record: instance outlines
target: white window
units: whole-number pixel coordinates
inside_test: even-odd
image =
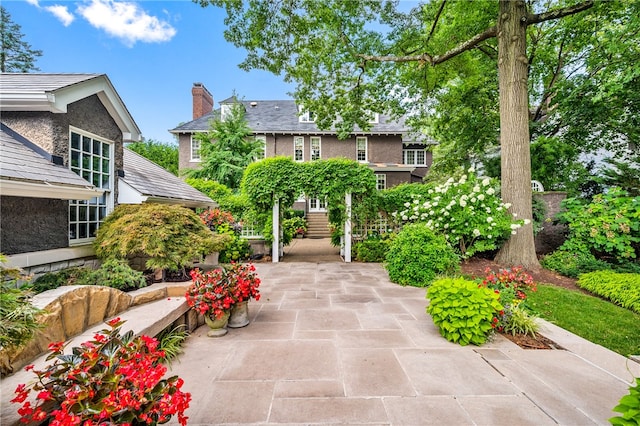
[[[220,118],[222,122],[226,121],[226,119],[230,116],[231,110],[232,105],[228,104],[222,104],[220,110]]]
[[[196,135],[191,135],[190,150],[191,152],[190,157],[190,161],[199,162],[201,161],[201,157],[200,153],[201,147],[201,141],[194,136]]]
[[[379,114],[377,113],[372,113],[372,117],[369,119],[369,123],[371,124],[375,124],[379,123]]]
[[[368,160],[367,145],[368,145],[367,141],[367,137],[356,137],[356,157],[357,161],[362,162],[367,162]]]
[[[403,152],[403,164],[408,165],[422,166],[426,166],[426,151],[423,149],[404,149]]]
[[[304,123],[310,123],[315,122],[315,114],[309,110],[305,110],[303,106],[299,106],[299,122]]]
[[[386,174],[376,174],[376,187],[378,190],[382,190],[386,189]]]
[[[264,135],[258,135],[254,137],[256,141],[261,143],[262,150],[260,152],[256,157],[255,160],[258,160],[266,158],[266,136]]]
[[[300,162],[304,161],[304,137],[297,136],[299,137],[294,137],[294,161]]]
[[[319,137],[311,137],[310,139],[311,153],[311,160],[317,160],[321,158],[321,138]]]
[[[72,200],[69,204],[69,239],[71,244],[84,242],[95,237],[96,232],[100,224],[111,210],[113,205],[113,144],[88,133],[72,128],[70,132],[70,169],[96,187],[106,191],[100,196],[87,200]]]

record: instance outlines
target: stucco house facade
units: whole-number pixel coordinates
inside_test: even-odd
[[[149,195],[176,204],[202,207],[214,204],[212,200],[185,184],[175,176],[170,191],[155,191],[145,188],[139,175],[142,168],[150,176],[161,175],[160,180],[171,180],[163,173],[170,174],[152,163],[139,166],[140,160],[125,157],[124,142],[141,140],[141,131],[107,76],[103,74],[49,74],[3,73],[0,77],[1,142],[0,169],[0,252],[8,255],[10,264],[35,274],[80,265],[96,265],[92,242],[100,224],[119,202],[146,202]],[[138,199],[120,200],[121,189],[129,195],[136,190],[142,196]],[[126,181],[127,166],[132,176]]]
[[[248,101],[242,100],[249,127],[257,139],[263,141],[265,148],[264,153],[265,157],[288,156],[297,161],[309,161],[339,157],[353,159],[368,165],[376,174],[379,189],[388,188],[404,182],[420,182],[426,174],[432,162],[431,152],[427,149],[433,142],[424,137],[416,137],[403,122],[394,121],[388,116],[376,113],[369,131],[356,130],[345,140],[339,140],[335,131],[319,129],[313,120],[313,114],[304,111],[292,100],[282,100],[268,101],[262,100]],[[224,117],[225,110],[238,100],[232,97],[219,103],[220,108],[214,112],[214,98],[202,83],[194,83],[192,88],[193,116],[192,120],[169,131],[178,137],[179,147],[180,169],[198,168],[200,160],[200,143],[194,136],[199,133],[210,130],[210,123],[219,113]]]

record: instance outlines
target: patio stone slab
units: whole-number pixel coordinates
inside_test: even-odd
[[[274,399],[269,420],[272,423],[280,423],[284,422],[298,424],[328,423],[345,424],[366,424],[374,422],[387,424],[387,416],[381,399],[371,398],[287,398],[285,399]]]
[[[360,324],[355,313],[350,311],[330,309],[306,309],[299,312],[297,320],[297,330],[349,330],[360,329]]]
[[[282,381],[276,382],[274,398],[292,398],[342,397],[346,395],[342,381],[335,380],[315,381],[309,380],[305,381],[298,380],[294,381]]]
[[[534,426],[557,425],[556,422],[530,400],[522,395],[491,395],[489,396],[461,396],[457,397],[459,402],[469,414],[475,424],[479,425],[508,426],[516,425],[521,426]]]
[[[459,426],[472,425],[476,425],[455,398],[451,396],[421,396],[417,397],[390,397],[382,398],[389,417],[390,424],[399,426],[404,425],[409,426],[422,425],[427,426],[454,425]]]
[[[415,396],[415,391],[411,383],[398,362],[392,350],[388,349],[349,349],[341,351],[340,358],[344,374],[344,380],[347,396],[384,396],[388,395],[401,396]]]

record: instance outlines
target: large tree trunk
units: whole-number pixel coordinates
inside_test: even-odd
[[[498,62],[500,107],[501,178],[501,194],[504,201],[511,203],[510,212],[517,214],[518,219],[532,219],[531,169],[527,82],[528,75],[527,71],[528,65],[526,53],[526,5],[524,0],[500,0],[500,9],[497,28],[499,58]],[[521,265],[528,269],[537,269],[541,267],[536,257],[532,222],[516,231],[501,249],[496,257],[496,261],[505,265]]]

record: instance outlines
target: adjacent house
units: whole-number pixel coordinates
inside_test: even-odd
[[[379,189],[391,187],[404,182],[421,182],[431,164],[431,152],[427,149],[433,142],[424,137],[418,137],[401,121],[393,121],[388,115],[376,114],[371,122],[371,129],[367,131],[355,130],[347,140],[339,140],[335,131],[320,130],[315,124],[312,112],[303,110],[294,100],[284,100],[266,101],[262,100],[248,101],[242,100],[248,124],[256,138],[263,141],[265,148],[264,153],[265,157],[280,156],[288,156],[297,161],[309,161],[339,157],[349,158],[367,164],[376,174]],[[169,131],[178,137],[180,150],[180,169],[197,168],[200,161],[200,143],[194,136],[199,133],[210,130],[210,122],[218,114],[223,117],[232,104],[238,101],[233,97],[220,102],[220,110],[213,111],[214,100],[212,95],[202,83],[194,83],[192,89],[193,111],[193,119]],[[310,200],[309,208],[318,208],[318,201]]]
[[[93,265],[95,261],[92,243],[99,225],[118,203],[161,201],[193,207],[213,205],[213,201],[155,164],[141,160],[136,154],[124,149],[124,142],[141,140],[140,130],[107,76],[103,74],[25,74],[1,73],[0,78],[0,155],[0,251],[8,256],[11,264],[36,274],[70,266]]]

